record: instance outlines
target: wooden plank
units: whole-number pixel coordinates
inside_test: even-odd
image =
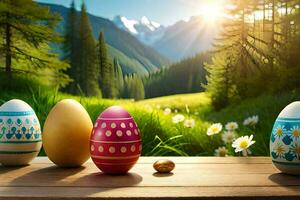
[[[300,199],[300,180],[299,176],[290,176],[282,174],[272,165],[270,158],[266,157],[253,157],[249,158],[239,157],[228,157],[224,158],[208,157],[167,157],[176,163],[176,167],[172,174],[163,175],[155,173],[152,165],[159,157],[142,157],[128,175],[116,176],[111,176],[101,173],[93,163],[89,160],[83,167],[77,168],[58,168],[45,157],[35,158],[31,165],[22,167],[0,167],[0,200],[8,198],[15,199],[30,199],[34,198],[39,199],[71,199],[76,197],[76,199],[98,198],[109,199],[154,199],[190,198],[211,199],[222,198],[251,199],[257,198],[264,199]]]
[[[140,157],[138,163],[154,163],[156,160],[161,159],[167,158],[175,162],[176,163],[182,163],[186,164],[193,163],[206,163],[219,164],[223,164],[232,163],[230,164],[239,163],[237,164],[245,163],[252,164],[257,163],[255,164],[263,163],[267,164],[271,163],[271,158],[269,157]],[[52,162],[46,157],[38,157],[31,162],[32,163],[37,163],[41,164],[44,163],[48,164],[52,164]],[[88,159],[87,163],[92,163],[92,159]]]
[[[83,199],[149,199],[176,199],[180,198],[185,199],[241,199],[260,199],[264,200],[273,199],[283,200],[290,199],[299,199],[300,186],[295,187],[239,187],[241,188],[233,187],[156,187],[143,187],[142,189],[133,187],[111,188],[98,188],[66,187],[61,188],[53,187],[40,187],[36,188],[28,187],[20,187],[16,188],[0,187],[0,200],[5,200],[10,198],[15,199],[48,199],[74,199],[78,200]]]

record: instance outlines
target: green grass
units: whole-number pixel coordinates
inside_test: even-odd
[[[47,115],[56,102],[65,98],[73,98],[80,102],[86,109],[94,121],[103,110],[112,105],[120,105],[127,109],[135,119],[142,133],[143,147],[142,155],[151,156],[177,155],[186,156],[208,156],[214,154],[214,150],[220,146],[224,146],[220,134],[212,137],[206,135],[206,131],[210,124],[216,122],[220,122],[224,125],[230,121],[235,121],[239,123],[238,135],[248,135],[253,134],[256,142],[251,149],[254,155],[268,155],[269,136],[272,128],[273,123],[279,113],[285,106],[293,101],[300,99],[300,94],[295,92],[291,92],[277,96],[267,95],[243,101],[238,104],[232,105],[218,112],[212,109],[209,96],[205,93],[188,94],[171,96],[151,99],[135,102],[131,100],[110,100],[73,96],[50,90],[36,90],[28,92],[8,92],[2,91],[0,95],[0,104],[8,100],[14,98],[22,99],[31,105],[36,112],[41,123],[43,125]],[[172,117],[178,113],[182,114],[187,118],[194,118],[197,125],[193,128],[184,127],[183,123],[175,124],[172,123]],[[255,128],[244,127],[242,123],[245,118],[252,115],[258,115],[260,120]],[[166,115],[162,112],[166,108],[171,108],[173,113]],[[230,155],[236,155],[230,145],[227,145]]]

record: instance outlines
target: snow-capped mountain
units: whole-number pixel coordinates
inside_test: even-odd
[[[118,27],[130,33],[138,39],[143,43],[148,45],[152,47],[162,54],[166,56],[171,60],[176,61],[196,55],[198,53],[209,50],[212,46],[213,40],[217,37],[219,30],[218,28],[220,24],[216,23],[212,24],[208,23],[204,20],[202,16],[198,16],[190,17],[189,19],[181,20],[172,25],[165,27],[157,23],[150,20],[146,17],[143,17],[139,20],[134,20],[121,16],[117,16],[112,20]]]
[[[139,20],[129,19],[123,16],[115,16],[113,20],[116,26],[126,31],[127,31],[135,36],[142,42],[148,45],[151,45],[163,36],[165,27],[156,22],[150,20],[145,16],[144,16]]]

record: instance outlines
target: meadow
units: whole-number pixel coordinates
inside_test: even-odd
[[[279,113],[287,104],[300,98],[300,94],[295,91],[275,96],[269,95],[265,95],[250,99],[245,100],[229,106],[224,109],[217,111],[213,109],[210,96],[206,92],[198,93],[167,96],[139,101],[129,100],[118,100],[102,99],[94,97],[85,97],[68,95],[48,88],[42,88],[38,89],[32,89],[28,92],[12,91],[2,91],[0,98],[1,104],[10,99],[15,98],[22,99],[32,106],[36,112],[42,127],[50,110],[59,100],[67,98],[77,99],[86,109],[94,123],[100,113],[109,106],[115,105],[119,105],[127,109],[135,119],[142,133],[143,147],[142,155],[147,156],[168,156],[172,155],[181,156],[210,156],[215,155],[215,150],[220,147],[224,147],[228,150],[227,154],[231,156],[242,156],[238,153],[235,154],[230,142],[226,144],[222,139],[222,135],[225,131],[213,136],[207,136],[207,128],[214,123],[222,123],[224,131],[227,122],[237,122],[239,127],[235,131],[237,136],[253,135],[256,142],[250,148],[252,155],[259,156],[265,156],[269,154],[269,138],[272,128],[273,123]],[[259,116],[258,124],[245,126],[242,122],[247,118],[255,115]],[[184,120],[174,123],[174,116],[179,114],[184,116],[185,120],[191,120],[195,123],[186,124]],[[44,155],[43,150],[39,155]]]

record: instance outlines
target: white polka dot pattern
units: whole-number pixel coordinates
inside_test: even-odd
[[[99,146],[98,149],[99,152],[103,152],[104,150],[103,146]]]
[[[132,136],[130,135],[132,134],[130,130],[127,130],[126,133],[128,136]]]
[[[101,126],[101,128],[106,128],[106,123],[102,123]]]
[[[112,122],[114,123],[111,123],[111,128],[116,128],[116,123]]]
[[[120,126],[123,128],[127,128],[126,127],[125,123],[122,122]]]
[[[123,133],[121,130],[117,130],[116,133],[117,136],[120,137],[124,134]]]
[[[134,152],[136,149],[135,145],[132,145],[131,147],[131,151]]]
[[[111,153],[115,153],[115,147],[111,146],[110,148],[109,146],[109,152]]]
[[[120,150],[122,153],[126,153],[127,149],[125,146],[122,146]]]
[[[109,130],[107,130],[105,134],[106,134],[107,137],[110,137],[112,134],[113,133]]]

